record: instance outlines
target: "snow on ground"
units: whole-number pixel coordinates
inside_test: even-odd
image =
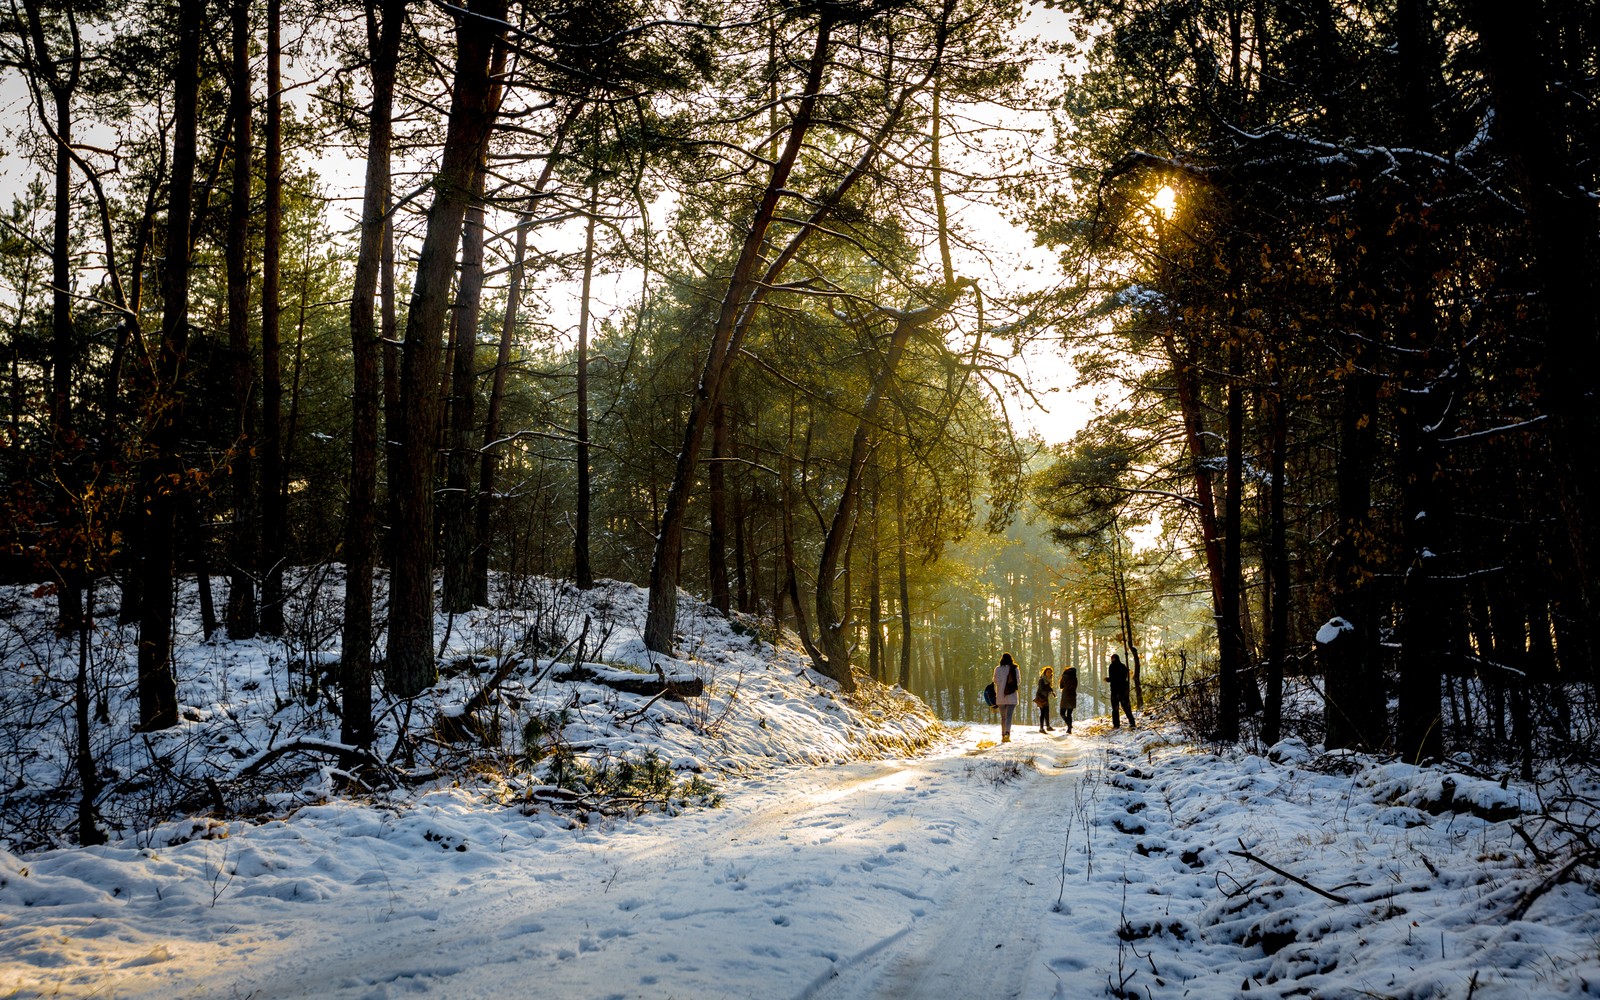
[[[723,663],[706,706],[670,705],[634,739],[713,780],[720,806],[681,801],[631,817],[572,814],[536,803],[511,772],[439,782],[416,794],[355,800],[303,789],[275,812],[253,820],[185,819],[135,831],[105,846],[0,853],[0,997],[499,997],[874,1000],[878,998],[1275,997],[1568,997],[1600,995],[1600,912],[1587,867],[1564,868],[1596,823],[1578,807],[1595,789],[1546,780],[1537,790],[1478,773],[1465,762],[1425,769],[1283,742],[1264,754],[1196,749],[1148,713],[1131,733],[1091,719],[1070,735],[1018,725],[1014,742],[996,746],[996,726],[953,728],[928,749],[880,756],[864,748],[908,747],[936,734],[914,711],[862,710],[794,669],[790,655],[700,623],[699,665]],[[579,703],[570,739],[620,754],[624,717],[649,699],[540,684],[519,692],[528,713],[545,698]],[[619,627],[605,661],[625,663],[631,637]],[[440,702],[461,696],[445,683]]]

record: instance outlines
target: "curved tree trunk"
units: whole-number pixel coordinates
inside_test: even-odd
[[[482,202],[485,180],[485,164],[480,162],[473,180],[473,198],[465,216],[454,326],[456,344],[453,352],[445,488],[439,502],[443,571],[441,604],[444,611],[454,614],[470,610],[473,604],[471,557],[474,546],[475,506],[471,491],[471,466],[476,450],[473,438],[476,427],[476,363],[484,271],[484,210]]]
[[[737,321],[746,308],[769,228],[814,117],[820,95],[834,23],[831,15],[825,13],[820,19],[802,98],[791,123],[785,148],[774,163],[765,190],[746,231],[746,238],[729,280],[688,417],[672,481],[668,491],[652,559],[644,640],[650,651],[672,653],[677,607],[677,592],[686,510],[705,430],[718,403],[739,346]]]
[[[862,477],[868,455],[870,427],[875,426],[885,391],[913,332],[941,318],[954,304],[962,289],[971,285],[970,279],[960,279],[942,289],[930,304],[894,314],[895,326],[857,420],[839,503],[825,538],[818,568],[815,600],[819,645],[825,659],[820,668],[846,691],[855,689],[850,667],[845,617],[838,612],[834,597],[834,582],[859,509]]]

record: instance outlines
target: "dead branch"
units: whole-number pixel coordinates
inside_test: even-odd
[[[1245,848],[1244,842],[1240,839],[1240,851],[1228,851],[1230,855],[1240,857],[1259,865],[1312,891],[1335,902],[1343,904],[1351,902],[1348,898],[1343,897],[1323,889],[1297,876],[1258,857]]]
[[[1588,850],[1576,854],[1558,869],[1536,886],[1526,892],[1518,902],[1506,913],[1505,918],[1509,921],[1522,919],[1534,903],[1553,888],[1569,879],[1575,869],[1585,865],[1593,865],[1600,861],[1600,851]]]
[[[299,739],[270,748],[242,765],[234,774],[224,780],[222,784],[233,784],[252,776],[273,762],[292,753],[320,754],[346,760],[353,757],[368,766],[378,766],[376,762],[367,751],[353,745],[310,739]]]

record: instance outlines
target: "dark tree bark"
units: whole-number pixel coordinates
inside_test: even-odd
[[[1415,248],[1392,275],[1404,304],[1396,333],[1402,342],[1398,454],[1402,493],[1403,537],[1409,560],[1401,590],[1400,665],[1397,698],[1396,737],[1403,758],[1415,762],[1443,756],[1441,683],[1448,639],[1448,609],[1439,577],[1440,561],[1447,549],[1441,534],[1450,518],[1439,483],[1442,459],[1441,436],[1448,425],[1447,414],[1455,395],[1451,377],[1441,376],[1440,358],[1430,235],[1420,222],[1427,208],[1419,197],[1401,204],[1404,215],[1390,228],[1400,246]],[[1402,79],[1409,97],[1403,109],[1402,139],[1409,148],[1433,148],[1432,96],[1438,64],[1426,0],[1402,0],[1397,9],[1397,49]]]
[[[252,160],[249,1],[233,0],[231,11],[231,118],[233,123],[231,192],[225,252],[227,276],[229,362],[232,372],[234,419],[230,485],[234,519],[228,534],[228,565],[229,587],[225,618],[230,639],[253,638],[258,628],[255,581],[259,543],[255,473],[255,379],[249,327],[249,222],[251,214]]]
[[[1325,684],[1325,741],[1328,748],[1375,747],[1383,743],[1385,691],[1378,656],[1375,599],[1368,566],[1371,479],[1376,455],[1377,377],[1357,373],[1345,379],[1343,409],[1339,419],[1339,457],[1336,475],[1338,534],[1329,556],[1335,613],[1353,626],[1353,633],[1337,641]]]
[[[262,632],[271,635],[284,634],[284,574],[287,557],[287,486],[283,469],[280,282],[282,231],[282,90],[281,67],[281,0],[267,0],[266,101],[261,309],[262,377],[262,399],[260,491],[261,528],[261,584],[260,623]]]
[[[590,555],[591,473],[588,374],[589,334],[592,281],[595,264],[595,237],[598,209],[598,174],[590,182],[585,231],[584,259],[577,338],[576,367],[576,456],[577,487],[573,574],[574,581],[580,589],[589,589],[595,584]]]
[[[480,456],[479,478],[475,515],[475,545],[472,558],[474,602],[485,607],[489,604],[490,532],[496,484],[498,440],[511,351],[521,304],[528,235],[532,222],[531,213],[524,216],[517,226],[515,248],[507,295],[507,302],[487,407]]]
[[[353,368],[350,500],[344,530],[346,573],[341,679],[344,696],[340,739],[348,745],[367,748],[372,739],[373,572],[376,560],[376,493],[378,465],[379,343],[375,307],[389,198],[393,95],[406,0],[369,1],[367,11],[373,97],[369,120],[367,159],[360,238],[350,310]]]
[[[1350,371],[1343,379],[1338,424],[1338,458],[1335,476],[1337,529],[1328,559],[1335,613],[1352,627],[1334,646],[1325,684],[1325,741],[1328,748],[1377,747],[1384,744],[1387,728],[1384,674],[1380,658],[1378,593],[1373,580],[1372,491],[1378,453],[1380,375],[1372,346],[1383,341],[1383,332],[1374,318],[1358,314],[1346,339]],[[1392,220],[1371,196],[1358,205],[1355,224],[1358,232],[1350,247],[1356,259],[1344,263],[1346,283],[1368,295],[1389,282],[1376,249],[1387,245],[1387,230]]]
[[[473,199],[465,214],[454,328],[456,332],[450,380],[451,392],[447,446],[447,468],[445,488],[438,507],[442,528],[443,581],[441,599],[442,609],[451,614],[469,611],[473,602],[471,559],[474,546],[475,505],[471,490],[472,461],[476,456],[476,362],[484,273],[484,210],[482,200],[485,181],[485,164],[480,163],[473,181]]]
[[[553,175],[557,159],[571,125],[583,107],[583,101],[575,100],[558,129],[539,176],[528,196],[525,211],[517,226],[515,251],[510,274],[506,307],[487,407],[483,432],[474,523],[473,574],[473,601],[480,606],[489,605],[490,531],[495,495],[501,417],[512,348],[521,307],[528,236],[534,221],[533,214]]]
[[[1568,139],[1560,92],[1582,96],[1569,82],[1552,77],[1557,54],[1541,44],[1540,28],[1555,34],[1550,22],[1564,7],[1552,2],[1531,7],[1475,0],[1469,12],[1487,58],[1488,79],[1495,107],[1494,127],[1519,183],[1533,250],[1533,268],[1539,291],[1535,314],[1542,320],[1541,363],[1536,373],[1541,405],[1553,417],[1554,497],[1563,538],[1552,544],[1568,556],[1554,567],[1559,588],[1570,594],[1577,648],[1570,651],[1572,661],[1588,664],[1590,683],[1600,685],[1600,664],[1594,655],[1596,629],[1600,627],[1600,531],[1592,455],[1593,442],[1600,433],[1600,405],[1593,387],[1592,359],[1600,354],[1600,207],[1584,185]],[[1574,25],[1565,25],[1567,33],[1578,35]]]
[[[457,48],[450,111],[442,161],[432,185],[434,194],[414,282],[401,363],[400,463],[390,476],[397,502],[392,544],[394,559],[389,617],[389,682],[400,696],[415,696],[435,680],[432,582],[434,548],[433,473],[440,406],[440,339],[444,331],[449,293],[466,210],[471,200],[474,175],[481,163],[493,124],[491,59],[506,13],[506,0],[470,0],[468,9],[456,19]]]
[[[391,192],[383,210],[389,223],[384,226],[380,256],[379,305],[380,311],[380,354],[382,362],[383,448],[389,480],[385,495],[386,521],[383,543],[383,555],[391,567],[394,563],[394,527],[398,522],[399,500],[392,479],[402,462],[401,437],[403,430],[401,387],[400,334],[398,316],[396,265],[396,247],[393,220],[397,208]]]
[[[204,0],[179,0],[175,59],[171,67],[174,95],[172,172],[168,187],[166,250],[161,270],[163,297],[163,330],[148,402],[147,455],[140,463],[139,494],[143,501],[139,560],[140,620],[137,665],[137,684],[140,706],[140,728],[147,731],[171,727],[179,721],[175,679],[172,669],[171,622],[175,595],[174,562],[177,491],[183,474],[180,431],[182,414],[181,371],[188,340],[190,230],[196,160],[198,80]]]
[[[1243,483],[1243,350],[1236,331],[1228,348],[1227,427],[1224,519],[1222,600],[1217,609],[1216,625],[1219,645],[1219,736],[1223,741],[1236,742],[1239,735],[1242,684],[1246,682],[1243,672],[1243,643],[1240,631]]]
[[[1282,365],[1274,360],[1271,367],[1273,385],[1269,392],[1270,425],[1268,505],[1269,536],[1267,558],[1268,601],[1267,674],[1267,690],[1262,728],[1262,741],[1269,747],[1281,739],[1284,675],[1289,646],[1290,566],[1286,531],[1285,475],[1288,441],[1288,393],[1283,381]]]
[[[712,605],[725,615],[729,614],[732,604],[730,580],[727,568],[727,515],[726,462],[730,450],[729,411],[727,404],[719,404],[714,410],[711,459],[708,475],[709,504],[708,565]]]
[[[73,426],[72,385],[80,354],[71,307],[71,185],[74,95],[80,81],[83,54],[77,20],[68,9],[65,19],[70,35],[69,51],[60,58],[52,56],[38,0],[24,0],[30,61],[29,72],[39,115],[55,144],[51,262],[51,327],[49,416],[58,505],[64,516],[76,506],[77,476],[71,458],[77,448]],[[91,539],[83,538],[72,550],[52,554],[58,578],[58,628],[64,635],[79,631],[83,622],[86,549]],[[13,352],[14,369],[21,351]]]
[[[465,215],[457,303],[452,326],[455,334],[449,428],[446,490],[439,508],[443,522],[444,572],[442,597],[445,611],[461,613],[473,607],[475,593],[472,558],[479,545],[472,471],[473,460],[478,456],[472,440],[476,431],[477,355],[484,278],[484,196],[487,179],[487,140],[484,159],[478,163],[473,181],[472,200]],[[497,115],[502,100],[506,45],[496,44],[491,60],[490,115]]]

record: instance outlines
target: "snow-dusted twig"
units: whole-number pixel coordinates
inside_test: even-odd
[[[1262,859],[1250,852],[1245,847],[1244,842],[1240,839],[1240,851],[1228,851],[1230,855],[1244,858],[1288,879],[1332,901],[1344,904],[1351,901],[1347,898],[1323,889],[1295,875]]]

